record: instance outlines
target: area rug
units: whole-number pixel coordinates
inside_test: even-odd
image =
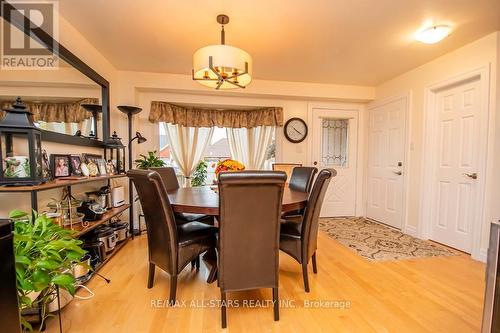
[[[321,218],[319,224],[322,231],[326,232],[329,236],[355,252],[367,260],[374,261],[397,260],[414,258],[458,255],[459,252],[433,242],[419,239],[406,234],[376,222],[371,221],[364,218]]]

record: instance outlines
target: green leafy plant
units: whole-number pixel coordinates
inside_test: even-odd
[[[30,177],[30,164],[28,159],[26,159],[23,163],[23,167],[26,177]]]
[[[206,162],[202,160],[200,160],[191,178],[191,184],[193,187],[206,185],[205,184],[205,182],[207,178],[207,168],[208,166]]]
[[[16,167],[19,166],[20,162],[19,161],[15,159],[7,158],[5,162],[6,164],[4,175],[7,178],[18,178],[20,173],[20,170],[16,170]]]
[[[148,169],[152,167],[161,167],[165,166],[165,162],[158,157],[156,155],[157,151],[149,151],[147,156],[140,153],[141,159],[136,159],[135,161],[137,168],[142,169]]]
[[[9,217],[14,220],[14,243],[15,265],[19,306],[21,310],[34,307],[41,307],[42,313],[42,322],[40,327],[43,327],[43,323],[48,316],[46,309],[48,304],[55,300],[57,295],[57,288],[65,289],[73,296],[75,292],[75,279],[70,271],[74,263],[78,263],[86,252],[80,246],[83,242],[73,238],[74,232],[63,228],[56,224],[49,218],[44,215],[38,215],[35,211],[32,215],[22,211],[16,210],[10,212]],[[32,330],[31,326],[26,320],[22,319],[23,328]]]

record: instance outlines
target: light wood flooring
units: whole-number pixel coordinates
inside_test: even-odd
[[[320,232],[318,247],[318,274],[314,275],[310,264],[310,275],[311,293],[304,293],[300,265],[283,253],[280,258],[280,299],[289,301],[289,307],[281,307],[279,322],[274,322],[272,307],[242,307],[244,299],[264,301],[271,299],[271,289],[227,294],[228,298],[239,301],[240,308],[228,308],[228,329],[222,330],[220,324],[220,308],[209,307],[210,303],[219,300],[220,294],[216,283],[210,285],[205,282],[208,272],[203,263],[199,272],[186,268],[178,278],[178,300],[187,300],[186,307],[171,308],[161,307],[161,300],[168,299],[169,279],[167,274],[157,270],[153,289],[147,289],[147,236],[135,237],[99,272],[113,281],[108,284],[96,276],[87,285],[96,295],[90,300],[75,300],[62,310],[64,332],[216,332],[220,331],[235,332],[444,332],[480,332],[484,284],[484,264],[474,261],[467,255],[405,260],[389,262],[368,262],[324,234]],[[304,308],[305,301],[350,301],[349,308],[341,308],[349,303],[329,304],[333,307]],[[56,317],[48,321],[48,332],[58,332],[58,324]],[[208,306],[203,308],[189,307],[191,301]],[[86,295],[81,289],[78,294]]]

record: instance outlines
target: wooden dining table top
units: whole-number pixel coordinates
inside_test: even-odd
[[[174,212],[185,213],[203,214],[217,216],[219,215],[219,196],[217,192],[209,186],[202,186],[198,187],[190,187],[180,188],[176,190],[168,191],[168,196]],[[282,209],[283,212],[293,211],[301,209],[305,207],[308,198],[308,194],[303,192],[294,191],[286,187],[283,194]]]

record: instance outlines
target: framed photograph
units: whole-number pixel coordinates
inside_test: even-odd
[[[70,175],[70,155],[62,154],[51,154],[51,171],[53,175],[54,178],[65,177],[71,176]]]
[[[44,178],[48,179],[52,179],[52,175],[50,165],[49,159],[46,151],[43,148],[42,153],[42,174]]]
[[[83,162],[87,163],[92,162],[97,165],[98,165],[97,161],[100,159],[102,159],[102,155],[95,154],[91,154],[86,153],[82,154],[83,160]]]
[[[98,159],[97,159],[96,163],[98,167],[100,176],[101,175],[107,175],[106,163],[104,159],[102,158]]]
[[[112,160],[109,160],[106,164],[106,168],[107,174],[111,175],[115,175],[116,173],[116,168]]]
[[[80,155],[70,155],[70,172],[72,176],[81,176],[83,175],[82,170],[82,163]]]

